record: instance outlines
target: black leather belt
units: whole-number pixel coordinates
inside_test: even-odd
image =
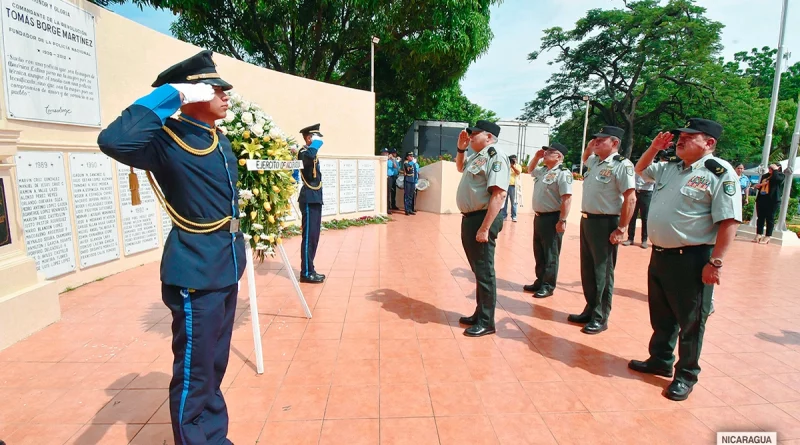
[[[552,212],[548,212],[542,213],[538,212],[534,212],[536,217],[549,217],[556,216],[560,215],[560,211],[556,211]]]
[[[582,217],[588,219],[607,219],[616,218],[620,216],[621,215],[616,215],[596,214],[582,212]]]
[[[462,216],[466,218],[480,215],[484,215],[487,213],[488,209],[483,209],[485,210],[481,210],[470,212],[462,213]]]
[[[675,255],[680,255],[713,249],[714,245],[701,245],[685,246],[677,248],[665,248],[653,245],[653,251],[660,254]]]

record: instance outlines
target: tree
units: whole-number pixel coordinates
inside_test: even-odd
[[[627,133],[621,151],[630,157],[637,130],[637,122],[652,120],[665,113],[684,118],[687,97],[694,103],[709,106],[715,101],[714,89],[697,81],[719,50],[722,25],[705,17],[705,9],[695,5],[692,0],[669,0],[664,6],[657,0],[624,1],[625,9],[591,10],[568,31],[558,27],[545,30],[540,50],[529,54],[529,60],[536,61],[543,52],[557,50],[554,63],[561,64],[561,70],[550,77],[546,87],[538,92],[537,97],[526,105],[521,118],[527,120],[542,120],[553,116],[559,121],[572,112],[585,95],[591,97],[591,112],[600,115],[604,123],[623,127]]]
[[[137,4],[169,9],[180,16],[170,29],[174,35],[182,40],[259,66],[294,75],[353,88],[368,89],[370,85],[370,52],[372,35],[380,38],[375,63],[378,110],[418,110],[410,102],[430,104],[429,99],[462,77],[471,63],[487,49],[492,36],[489,26],[489,7],[501,0],[475,0],[454,5],[450,0],[411,0],[407,1],[371,0],[129,0]],[[379,129],[378,135],[391,135],[397,132]],[[390,141],[376,139],[378,147]],[[381,103],[388,100],[402,106]]]
[[[734,62],[729,62],[728,67],[749,80],[751,87],[756,88],[759,97],[769,99],[771,98],[775,72],[777,49],[764,46],[760,49],[754,48],[749,52],[739,52],[734,55]],[[792,100],[797,99],[800,89],[800,62],[788,67],[781,75],[781,81],[779,95],[779,100]]]

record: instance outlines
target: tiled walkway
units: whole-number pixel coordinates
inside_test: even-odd
[[[636,246],[621,248],[610,329],[599,336],[587,336],[566,321],[567,314],[581,309],[577,227],[570,226],[566,235],[558,290],[554,296],[539,302],[522,292],[522,285],[533,281],[532,218],[507,223],[500,236],[497,263],[499,300],[497,315],[498,335],[474,339],[463,337],[456,318],[472,312],[474,284],[460,245],[459,216],[400,215],[389,225],[323,232],[317,270],[330,276],[324,286],[302,285],[314,317],[306,321],[279,261],[266,262],[256,270],[266,374],[256,376],[246,291],[242,293],[225,388],[231,418],[230,437],[236,444],[443,444],[715,444],[715,431],[778,431],[781,442],[800,444],[800,292],[797,287],[800,252],[737,240],[726,260],[722,286],[716,290],[717,311],[708,322],[699,384],[687,402],[675,403],[660,396],[669,380],[636,375],[625,368],[629,358],[645,359],[649,337],[645,272],[649,253]],[[166,400],[170,369],[170,318],[159,297],[158,264],[149,264],[61,295],[63,320],[0,353],[0,436],[8,445],[107,444],[172,445]],[[299,239],[285,244],[296,266]]]

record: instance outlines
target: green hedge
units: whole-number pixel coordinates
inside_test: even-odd
[[[789,205],[787,211],[787,215],[786,220],[787,224],[797,215],[799,206],[797,198],[790,198]],[[747,204],[743,208],[743,220],[748,221],[752,219],[754,210],[755,202],[754,198],[750,197]],[[775,220],[776,224],[779,216],[779,211],[776,211]]]

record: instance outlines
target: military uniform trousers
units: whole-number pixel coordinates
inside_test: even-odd
[[[414,207],[414,193],[416,189],[416,184],[413,180],[404,179],[404,208],[405,212],[412,212]]]
[[[642,223],[641,234],[641,239],[644,243],[648,238],[647,233],[647,221],[649,212],[649,208],[653,192],[648,190],[636,191],[636,205],[628,227],[628,240],[632,242],[634,241],[637,222],[637,214],[641,219]]]
[[[563,233],[557,232],[556,226],[560,218],[560,212],[551,212],[547,213],[537,213],[534,219],[533,252],[534,252],[536,280],[533,287],[545,290],[554,290],[556,285],[559,263],[560,250],[562,245]]]
[[[494,327],[495,323],[494,316],[497,296],[496,277],[494,264],[496,240],[503,226],[503,218],[499,212],[489,229],[488,243],[481,243],[476,241],[476,235],[482,224],[486,214],[485,210],[465,214],[462,219],[461,228],[461,238],[463,247],[472,271],[475,275],[476,283],[476,309],[473,315],[477,315],[478,323],[483,326]]]
[[[396,175],[387,176],[387,210],[393,210],[396,206],[396,183],[398,176]]]
[[[180,445],[211,444],[227,445],[232,443],[227,439],[228,427],[228,413],[220,386],[227,368],[238,293],[238,283],[218,290],[193,290],[162,284],[162,300],[170,310],[173,318],[172,323],[173,376],[169,386],[169,404],[175,444]]]
[[[587,303],[583,313],[591,316],[591,320],[602,324],[607,322],[611,309],[614,280],[614,270],[617,258],[618,246],[610,243],[609,239],[612,232],[619,226],[619,215],[603,215],[583,214],[580,227],[580,247],[581,277],[583,292]]]
[[[321,224],[322,204],[318,203],[301,203],[300,208],[302,216],[301,266],[301,275],[306,277],[317,273],[314,266],[314,261],[320,236]]]
[[[699,361],[706,321],[710,311],[713,286],[702,283],[702,270],[710,259],[713,246],[703,245],[674,249],[664,249],[654,246],[648,270],[648,297],[650,320],[653,332],[649,345],[649,358],[648,363],[660,369],[669,369],[673,366],[675,348],[677,339],[679,359],[675,368],[675,379],[691,386],[697,382],[700,370]]]

